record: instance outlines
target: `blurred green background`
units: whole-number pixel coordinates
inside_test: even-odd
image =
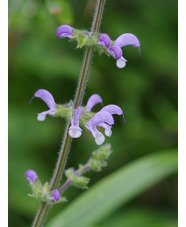
[[[34,169],[38,174],[42,182],[49,181],[52,175],[60,145],[65,125],[64,119],[47,117],[44,122],[37,121],[37,114],[47,109],[46,105],[39,99],[34,99],[30,106],[29,102],[36,90],[41,88],[49,90],[54,96],[56,103],[65,103],[74,97],[75,91],[83,57],[84,50],[75,48],[77,43],[71,43],[66,39],[60,39],[56,37],[56,28],[62,24],[68,24],[76,28],[90,29],[95,1],[91,0],[62,0],[58,1],[38,0],[9,0],[9,226],[30,226],[39,204],[38,202],[26,195],[31,192],[24,174],[27,169]],[[115,123],[112,137],[105,140],[111,144],[114,151],[109,159],[107,167],[100,173],[92,173],[86,174],[91,178],[89,187],[114,171],[138,158],[158,151],[177,147],[177,0],[158,0],[154,1],[142,0],[119,1],[107,0],[100,31],[109,34],[112,40],[124,33],[133,33],[139,38],[141,45],[141,56],[137,55],[139,51],[131,46],[123,47],[123,55],[128,61],[125,69],[118,69],[115,64],[115,60],[104,55],[100,56],[95,52],[84,100],[85,105],[89,96],[96,93],[102,97],[105,105],[115,103],[123,109],[127,121],[125,125],[121,117],[115,116]],[[108,220],[102,220],[98,226],[112,226],[111,222],[123,219],[126,227],[166,226],[173,227],[177,226],[177,175],[174,174],[131,201],[125,206],[120,207]],[[78,164],[86,162],[90,155],[97,147],[90,133],[85,131],[79,139],[74,139],[66,167],[78,167]],[[71,187],[65,194],[70,204],[79,194],[85,192]],[[48,220],[56,213],[65,208],[66,204],[57,206],[49,213]]]

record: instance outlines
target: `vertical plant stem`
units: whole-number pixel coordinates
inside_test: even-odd
[[[70,126],[70,122],[68,120],[67,124],[59,154],[58,159],[54,173],[51,182],[50,186],[50,190],[53,190],[57,188],[60,182],[66,162],[70,148],[71,142],[72,140],[68,133],[68,130]],[[89,72],[92,60],[93,55],[94,47],[86,47],[83,61],[79,78],[78,86],[76,91],[73,108],[75,109],[79,106],[81,105],[83,98],[87,82]],[[91,30],[92,33],[98,32],[101,22],[104,6],[106,0],[97,0],[94,16],[92,25]],[[50,206],[50,205],[46,203],[42,203],[38,211],[33,224],[33,227],[41,227],[43,224],[49,210]]]
[[[40,207],[37,213],[34,221],[33,226],[36,227],[42,226],[43,223],[47,215],[48,211],[50,207],[49,205],[43,202],[44,203],[41,203]]]

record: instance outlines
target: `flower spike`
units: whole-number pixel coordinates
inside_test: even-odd
[[[46,117],[47,114],[53,116],[55,115],[56,111],[55,105],[55,101],[51,93],[44,89],[39,89],[34,95],[30,102],[32,101],[34,97],[40,98],[47,104],[50,109],[48,111],[44,111],[44,112],[38,114],[37,120],[42,121],[44,121]]]
[[[81,116],[81,108],[80,105],[77,109],[77,110],[74,116],[71,121],[71,127],[69,129],[69,135],[73,138],[79,138],[81,136],[82,132],[82,130],[79,126],[79,120]]]
[[[86,106],[86,111],[90,112],[93,107],[94,106],[98,103],[103,103],[103,102],[100,96],[96,94],[93,95],[89,98],[87,103]]]
[[[25,176],[29,181],[31,185],[32,185],[37,177],[38,177],[35,171],[33,170],[27,170],[25,174]]]
[[[56,34],[59,38],[63,38],[68,37],[70,39],[74,38],[73,37],[72,30],[73,28],[71,26],[67,25],[62,25],[58,27],[56,31]]]
[[[50,197],[50,200],[55,202],[59,201],[60,197],[60,194],[58,190],[54,190],[54,191]]]

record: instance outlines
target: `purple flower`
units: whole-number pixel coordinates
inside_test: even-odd
[[[30,184],[33,184],[36,178],[38,177],[35,171],[33,170],[27,170],[25,174],[25,177],[29,180]]]
[[[105,138],[103,134],[97,130],[96,126],[99,126],[104,123],[105,126],[105,123],[110,125],[114,124],[114,120],[111,114],[106,111],[103,110],[102,112],[102,110],[98,112],[85,124],[86,128],[90,131],[95,139],[95,141],[97,145],[101,145],[104,142]]]
[[[82,130],[79,126],[79,122],[81,117],[82,117],[82,124],[84,124],[86,128],[90,131],[95,139],[96,145],[100,145],[104,142],[105,138],[105,137],[102,133],[98,131],[97,127],[101,127],[105,129],[105,135],[109,137],[112,135],[112,126],[114,123],[113,114],[122,115],[123,115],[123,112],[121,108],[114,104],[108,105],[104,107],[98,112],[93,115],[93,113],[90,114],[91,110],[95,105],[99,103],[103,103],[102,98],[97,94],[93,94],[88,100],[85,108],[78,107],[74,116],[71,121],[71,125],[69,129],[69,135],[73,138],[77,138],[81,136],[82,132]],[[86,119],[91,119],[89,120]]]
[[[125,34],[120,35],[115,41],[114,45],[116,45],[121,48],[122,47],[126,46],[127,45],[131,45],[135,47],[138,47],[140,51],[140,43],[138,39],[135,35],[129,33],[125,33]],[[122,68],[125,67],[127,61],[122,55],[121,58],[117,59],[117,60],[116,64],[118,68]]]
[[[60,199],[60,194],[58,190],[54,190],[54,191],[50,197],[50,200],[56,202]]]
[[[82,130],[79,126],[79,120],[81,116],[81,108],[80,105],[77,109],[77,110],[74,116],[71,121],[71,127],[69,129],[69,135],[73,138],[77,138],[81,136],[82,132]]]
[[[113,119],[112,115],[115,114],[119,115],[123,115],[123,112],[121,108],[116,105],[111,104],[104,107],[96,114],[94,116],[86,125],[87,128],[92,134],[95,139],[95,141],[97,145],[101,145],[104,141],[105,139],[104,135],[97,130],[96,126],[103,127],[105,130],[105,135],[109,137],[112,135],[112,126],[110,125],[114,124],[114,120],[109,122],[109,118],[111,115],[112,119]],[[99,116],[98,114],[99,112]]]
[[[93,107],[94,106],[98,103],[103,103],[103,102],[100,96],[96,94],[92,95],[88,100],[86,106],[86,111],[90,112]]]
[[[110,45],[111,41],[109,36],[107,34],[103,33],[104,34],[101,34],[98,40],[98,44],[101,45],[108,47],[106,48],[110,47]]]
[[[125,34],[120,35],[115,41],[113,45],[111,45],[111,41],[108,35],[106,34],[101,34],[100,38],[98,40],[98,44],[106,47],[108,52],[109,53],[117,60],[116,63],[116,64],[118,68],[122,68],[125,67],[127,61],[122,55],[122,50],[121,48],[127,45],[132,45],[132,46],[140,48],[140,43],[138,39],[135,35],[129,33],[125,33]]]
[[[34,95],[30,102],[32,101],[34,97],[36,97],[40,98],[47,104],[50,109],[41,113],[38,114],[37,119],[37,120],[42,121],[44,121],[46,117],[47,114],[53,116],[55,115],[56,111],[55,105],[55,101],[51,93],[46,90],[42,89],[39,89]]]
[[[56,31],[57,36],[60,38],[68,37],[68,38],[72,39],[73,37],[72,30],[73,28],[71,26],[67,25],[62,25],[58,27]]]

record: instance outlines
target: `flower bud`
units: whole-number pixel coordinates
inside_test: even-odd
[[[33,170],[27,170],[25,174],[25,176],[29,181],[31,185],[32,185],[37,177],[38,177],[35,171]]]
[[[54,191],[50,197],[50,200],[56,202],[60,199],[60,194],[58,190],[54,190]]]

